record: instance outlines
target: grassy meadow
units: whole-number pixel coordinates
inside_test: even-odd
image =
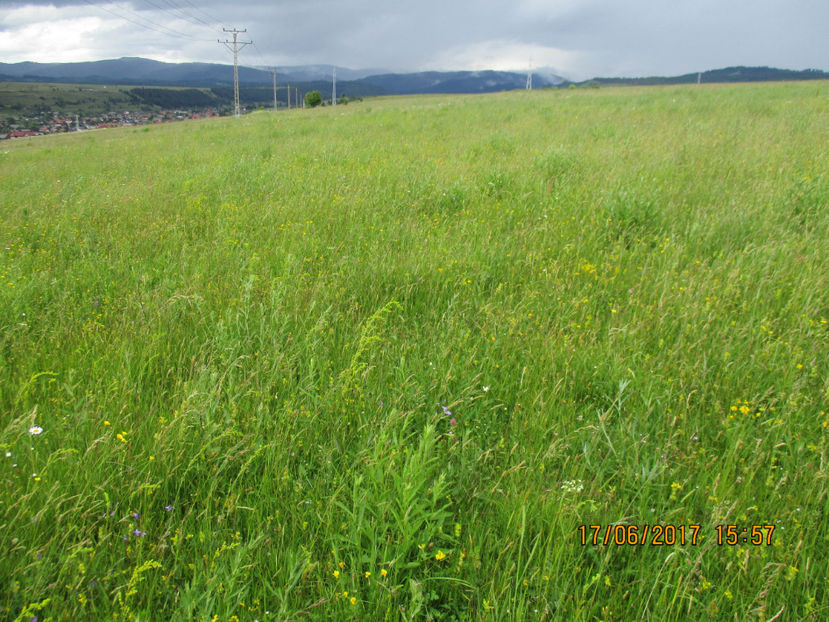
[[[517,92],[486,96],[428,96],[366,100],[362,104],[7,141],[0,148],[0,620],[41,620],[824,620],[829,617],[829,86],[828,82]]]

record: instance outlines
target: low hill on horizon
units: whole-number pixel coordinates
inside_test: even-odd
[[[660,77],[656,76],[635,78],[619,77],[599,77],[585,81],[579,84],[598,85],[649,85],[672,84],[710,83],[726,83],[780,81],[792,81],[822,79],[829,79],[829,72],[816,69],[795,70],[781,69],[763,66],[757,67],[736,66],[719,69],[691,73],[670,77]]]
[[[0,63],[0,81],[73,83],[139,86],[170,86],[204,88],[232,86],[232,65],[209,63],[168,63],[141,58],[126,57],[101,61],[69,63]],[[522,89],[526,83],[526,73],[487,70],[481,71],[437,71],[398,73],[375,69],[355,70],[336,66],[338,78],[338,92],[357,97],[364,96],[433,93],[480,93]],[[571,82],[545,69],[533,71],[534,88],[575,85],[637,85],[693,83],[699,79],[702,83],[828,79],[829,73],[818,69],[794,70],[765,67],[729,67],[669,77],[599,77],[579,82]],[[318,88],[329,96],[333,65],[309,65],[276,68],[278,85],[290,84],[304,90]],[[252,87],[273,85],[273,73],[271,69],[239,66],[240,85]]]
[[[231,86],[233,82],[232,65],[204,63],[168,63],[140,58],[122,58],[102,61],[73,63],[0,63],[0,81],[76,83],[147,86],[176,86],[206,88]],[[468,71],[400,73],[385,73],[366,75],[370,70],[353,70],[336,66],[338,74],[338,92],[356,96],[431,93],[468,93],[491,92],[522,88],[526,82],[526,74],[500,71]],[[306,91],[314,82],[326,86],[330,97],[331,71],[335,66],[321,65],[310,65],[303,67],[276,68],[278,85],[292,84]],[[239,66],[240,86],[270,86],[273,82],[272,70]],[[540,88],[559,85],[565,79],[542,71],[533,75],[534,83]]]

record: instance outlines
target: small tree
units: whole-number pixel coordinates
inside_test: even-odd
[[[322,99],[320,91],[317,90],[306,93],[304,100],[306,107],[314,108],[322,103]]]

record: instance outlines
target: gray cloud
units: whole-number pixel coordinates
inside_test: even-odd
[[[552,66],[569,77],[667,75],[734,65],[770,65],[788,68],[829,68],[829,41],[824,32],[829,16],[829,4],[823,0],[678,0],[668,3],[651,0],[474,0],[408,2],[367,0],[278,0],[274,2],[241,1],[232,4],[210,0],[138,0],[115,2],[65,0],[24,2],[0,0],[0,60],[86,60],[124,56],[145,56],[167,60],[229,61],[229,53],[215,41],[223,35],[220,26],[246,28],[256,45],[243,51],[244,63],[283,65],[325,63],[354,67],[382,67],[397,70],[432,68],[526,68],[528,64]]]

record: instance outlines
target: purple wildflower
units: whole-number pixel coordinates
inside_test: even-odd
[[[165,511],[170,512],[174,509],[174,506],[172,505],[168,505],[164,507],[164,509]]]
[[[132,514],[133,518],[137,520],[139,519],[140,515],[138,512],[133,512]]]
[[[133,535],[136,537],[142,537],[146,536],[146,532],[140,530],[136,528],[133,532]]]
[[[445,415],[447,416],[451,416],[452,412],[449,410],[447,406],[441,406]]]

